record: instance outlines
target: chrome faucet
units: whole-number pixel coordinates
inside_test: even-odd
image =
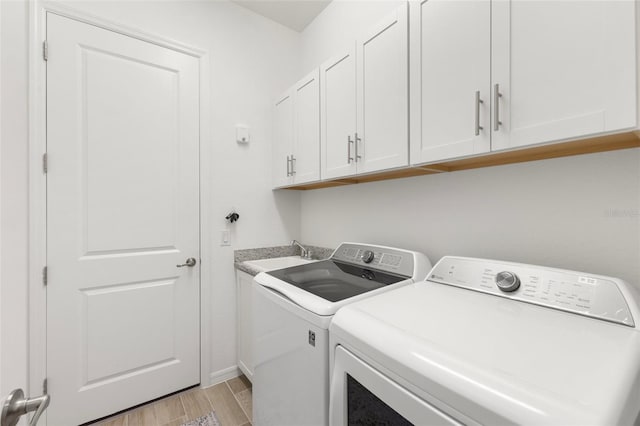
[[[294,240],[291,241],[291,246],[293,246],[297,245],[301,250],[301,254],[300,256],[305,259],[311,259],[311,251],[310,251],[300,244],[298,241],[294,239]]]

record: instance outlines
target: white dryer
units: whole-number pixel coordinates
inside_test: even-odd
[[[260,274],[255,277],[253,300],[253,332],[254,364],[253,389],[253,423],[258,426],[302,426],[306,425],[321,426],[328,424],[329,404],[329,344],[328,327],[337,310],[350,303],[424,279],[431,268],[430,262],[424,254],[401,249],[356,243],[342,243],[329,259]]]
[[[332,377],[330,405],[330,423],[335,426],[350,424],[391,424],[395,425],[470,424],[605,425],[638,424],[640,408],[640,316],[635,290],[619,279],[583,273],[507,262],[445,256],[433,269],[426,280],[346,306],[336,314],[330,328]]]

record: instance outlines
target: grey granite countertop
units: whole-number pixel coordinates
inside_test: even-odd
[[[235,268],[254,276],[261,272],[253,268],[243,262],[254,260],[294,256],[300,256],[300,248],[296,246],[277,246],[273,247],[257,248],[252,249],[234,250],[234,264]],[[334,250],[327,248],[307,245],[303,244],[304,247],[311,251],[313,259],[325,259],[331,256]]]

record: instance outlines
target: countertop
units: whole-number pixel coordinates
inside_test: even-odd
[[[279,246],[237,250],[234,251],[234,265],[236,269],[247,273],[253,276],[257,275],[260,271],[244,263],[244,262],[253,260],[275,258],[293,256],[299,256],[301,252],[299,246]],[[334,250],[327,248],[307,245],[303,244],[304,247],[311,251],[313,259],[325,259],[330,257]]]

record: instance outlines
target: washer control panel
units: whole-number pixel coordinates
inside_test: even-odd
[[[393,249],[385,247],[350,243],[343,243],[336,250],[332,256],[332,259],[357,265],[373,269],[380,270],[410,277],[414,275],[414,257],[412,252]]]
[[[362,253],[361,257],[362,261],[367,264],[372,262],[374,260],[375,256],[373,251],[371,250],[366,250]]]
[[[507,271],[503,271],[496,274],[495,281],[498,288],[504,292],[512,292],[518,289],[520,285],[520,281],[518,276],[514,273]]]
[[[441,259],[428,276],[427,281],[455,286],[574,313],[630,326],[636,326],[628,303],[635,303],[634,299],[628,301],[622,289],[626,284],[617,279],[591,275],[575,272],[529,265],[470,258],[451,257],[447,256]]]

